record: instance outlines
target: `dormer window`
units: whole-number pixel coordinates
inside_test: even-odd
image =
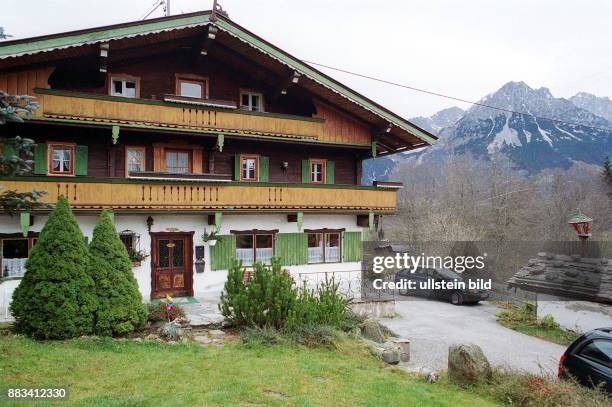
[[[249,92],[241,92],[241,109],[247,111],[252,111],[259,112],[263,111],[263,96],[261,93]]]
[[[207,78],[196,75],[188,74],[176,74],[176,95],[189,98],[200,99],[208,99],[208,87],[207,89],[208,82]]]
[[[112,96],[116,96],[128,98],[135,98],[139,97],[139,81],[137,78],[121,76],[113,76],[111,79],[110,89],[110,93]]]

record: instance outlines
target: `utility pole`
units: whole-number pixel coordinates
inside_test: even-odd
[[[166,16],[170,16],[171,14],[171,7],[170,9],[171,0],[165,0]]]

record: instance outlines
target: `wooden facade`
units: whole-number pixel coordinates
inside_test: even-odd
[[[362,187],[344,187],[331,185],[315,186],[284,184],[268,184],[262,185],[239,183],[211,183],[167,182],[160,181],[142,182],[135,180],[91,180],[84,182],[77,179],[60,178],[51,180],[20,180],[2,181],[2,185],[8,189],[24,192],[36,189],[48,191],[41,201],[48,203],[55,203],[60,195],[66,196],[74,210],[97,211],[104,209],[113,209],[119,212],[161,210],[203,211],[227,210],[240,212],[256,211],[284,212],[293,211],[362,213],[366,211],[375,211],[379,213],[390,213],[396,210],[396,191]]]
[[[2,180],[1,186],[10,190],[49,189],[44,201],[52,202],[64,192],[77,210],[112,208],[120,210],[206,210],[251,211],[264,210],[345,212],[366,214],[394,212],[396,189],[361,188],[362,162],[378,153],[391,153],[421,146],[430,140],[420,129],[227,20],[207,26],[207,12],[157,20],[150,33],[143,28],[154,22],[146,21],[15,42],[0,45],[0,90],[11,94],[36,96],[39,108],[23,123],[0,126],[0,138],[9,139],[17,134],[33,139],[39,151],[33,171],[19,179]],[[74,147],[69,173],[58,173],[50,169],[52,143]],[[242,157],[257,157],[256,176],[247,183],[242,175]],[[140,151],[131,154],[145,157],[138,174],[128,173],[127,156],[128,147]],[[177,175],[167,166],[169,153],[188,161]],[[182,85],[196,87],[193,95],[182,94]],[[42,179],[46,175],[62,175],[65,180]],[[169,32],[157,31],[160,25],[168,26]],[[114,88],[129,88],[129,95]]]

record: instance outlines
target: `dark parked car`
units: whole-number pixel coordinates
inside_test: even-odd
[[[399,295],[414,295],[429,298],[433,298],[451,302],[453,304],[457,305],[473,303],[477,303],[482,300],[486,300],[489,295],[486,290],[470,289],[467,288],[467,282],[458,274],[453,271],[446,269],[419,268],[413,273],[407,269],[401,270],[396,274],[395,279],[396,284],[402,280],[414,281],[416,288],[412,290],[404,289],[399,289]],[[453,281],[460,281],[466,283],[466,289],[432,289],[427,287],[433,287],[433,283],[440,282],[451,282]]]
[[[604,390],[612,395],[612,328],[599,328],[586,333],[573,342],[567,349],[560,359],[558,374],[559,378],[566,378],[573,377],[581,384],[589,387],[601,385]]]

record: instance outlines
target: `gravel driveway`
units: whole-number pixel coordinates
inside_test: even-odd
[[[508,329],[498,324],[495,317],[499,310],[496,306],[488,303],[473,305],[456,306],[444,302],[424,300],[404,300],[396,302],[396,312],[402,317],[388,318],[380,318],[379,321],[402,337],[411,340],[411,361],[405,366],[410,371],[447,369],[448,346],[452,344],[473,343],[479,345],[490,362],[494,366],[536,373],[556,373],[559,358],[564,351],[564,347]]]

